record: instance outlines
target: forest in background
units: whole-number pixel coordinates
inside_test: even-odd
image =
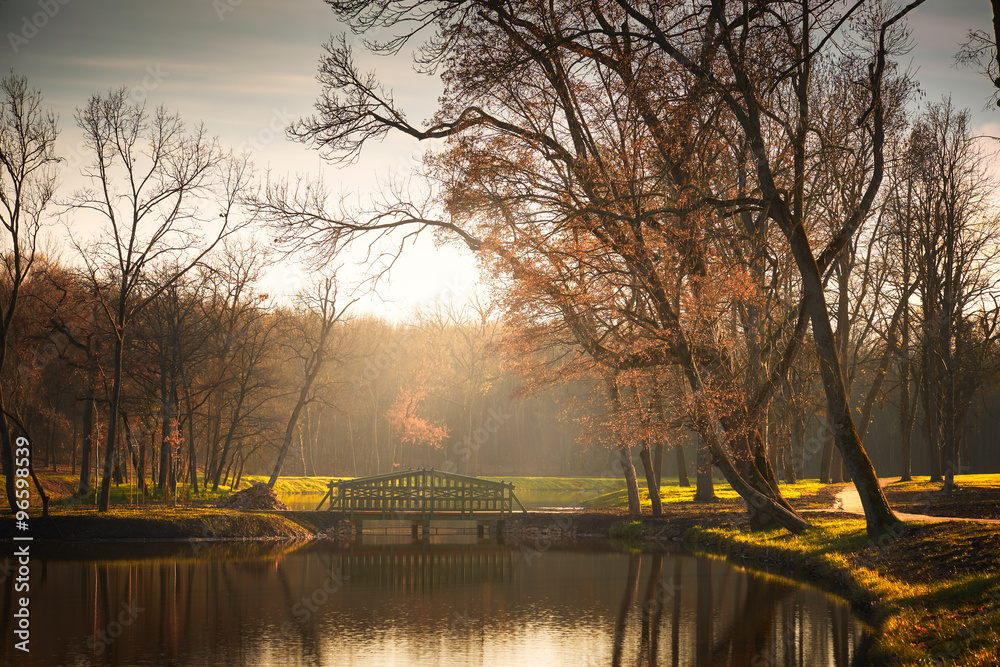
[[[632,512],[637,512],[636,459],[652,492],[665,458],[697,475],[699,498],[712,497],[710,469],[715,465],[760,517],[799,531],[806,525],[783,500],[776,480],[817,474],[824,483],[854,477],[874,533],[892,522],[868,457],[904,476],[923,470],[950,488],[958,472],[996,461],[988,439],[1000,362],[997,270],[1000,230],[988,151],[950,100],[919,101],[919,83],[893,63],[907,51],[903,17],[919,5],[860,4],[842,14],[830,3],[767,2],[768,12],[717,3],[638,10],[623,2],[481,10],[384,0],[376,3],[329,2],[345,25],[359,33],[417,22],[434,30],[417,63],[438,70],[446,86],[438,116],[425,128],[410,125],[373,76],[360,73],[345,39],[325,45],[317,115],[292,124],[288,133],[344,164],[391,131],[443,142],[422,159],[423,200],[396,184],[365,210],[331,196],[326,183],[257,176],[248,156],[225,150],[200,127],[131,100],[125,88],[95,95],[75,114],[91,158],[81,171],[90,186],[57,201],[56,123],[23,77],[5,77],[3,123],[5,260],[0,401],[5,470],[12,470],[11,433],[30,433],[36,466],[62,461],[86,470],[101,459],[101,507],[106,510],[109,486],[133,473],[140,486],[217,485],[247,472],[361,474],[422,465],[473,473],[625,474]],[[492,299],[468,308],[439,304],[400,326],[354,315],[333,270],[318,270],[315,284],[286,305],[262,292],[258,282],[272,250],[245,241],[261,229],[280,248],[329,268],[351,242],[392,234],[430,233],[476,252]],[[73,260],[42,254],[38,239],[56,210],[63,221],[95,216],[104,232],[88,242],[73,239]],[[988,71],[995,66],[990,35],[973,35],[964,57]],[[392,53],[414,36],[405,32],[368,48]]]

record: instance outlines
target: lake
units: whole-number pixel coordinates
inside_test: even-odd
[[[14,650],[11,625],[15,605],[8,580],[3,603],[4,664],[51,666],[58,665],[554,665],[851,665],[865,629],[842,601],[783,579],[742,571],[722,560],[667,553],[623,553],[604,546],[586,550],[512,548],[466,535],[460,542],[412,540],[405,536],[369,536],[347,548],[328,543],[209,543],[35,544],[31,568],[31,654]]]

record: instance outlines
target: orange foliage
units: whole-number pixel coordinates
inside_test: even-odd
[[[417,414],[420,404],[426,395],[424,391],[401,388],[394,402],[386,412],[385,417],[396,436],[403,443],[413,444],[417,445],[422,444],[440,448],[443,440],[448,436],[448,429],[442,425],[432,423]]]

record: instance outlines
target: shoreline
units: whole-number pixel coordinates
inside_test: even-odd
[[[30,534],[34,539],[49,542],[196,541],[256,541],[290,539],[349,539],[349,521],[339,513],[298,510],[246,510],[197,507],[152,509],[148,508],[116,509],[104,514],[88,511],[32,517]],[[626,524],[641,523],[645,541],[682,543],[687,530],[697,526],[718,527],[734,525],[735,513],[721,512],[708,521],[693,517],[638,517],[606,512],[583,511],[579,512],[533,512],[517,514],[503,521],[500,533],[505,543],[512,544],[539,539],[570,544],[579,539],[615,539],[614,528]],[[14,516],[0,516],[0,539],[10,543],[14,534]]]
[[[892,548],[872,545],[863,534],[863,520],[832,512],[816,512],[817,526],[810,539],[792,538],[780,530],[747,533],[744,513],[724,509],[707,516],[651,517],[599,512],[532,512],[507,519],[499,532],[499,542],[512,549],[531,550],[603,549],[677,552],[720,557],[737,566],[789,579],[843,599],[856,617],[870,629],[858,649],[870,664],[921,664],[921,659],[955,655],[973,657],[966,664],[993,664],[979,661],[978,639],[989,626],[953,628],[946,619],[936,630],[936,641],[925,640],[915,622],[924,612],[921,598],[955,582],[927,582],[892,561],[894,550],[910,551],[928,530],[944,530],[942,524],[907,524]],[[89,550],[99,555],[109,543],[122,546],[125,554],[161,556],[164,548],[182,558],[202,558],[214,555],[256,559],[318,547],[327,541],[341,546],[351,544],[350,522],[340,513],[297,511],[251,511],[214,508],[162,508],[151,517],[147,508],[105,514],[83,513],[32,518],[31,531],[36,545],[57,559],[85,557]],[[953,532],[977,531],[970,539],[982,539],[978,534],[992,528],[981,524],[952,525]],[[12,543],[14,517],[0,517],[5,542]],[[969,601],[956,600],[959,610]]]

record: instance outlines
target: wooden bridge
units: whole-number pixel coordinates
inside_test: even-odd
[[[513,514],[515,502],[522,512],[527,512],[514,494],[512,483],[493,481],[430,469],[411,470],[331,483],[329,489],[317,507],[319,511],[329,500],[328,510],[342,512],[353,522],[360,534],[363,521],[371,528],[381,525],[387,528],[411,528],[413,538],[417,536],[418,528],[422,526],[424,535],[429,535],[432,520],[466,520],[477,529],[479,536],[484,536],[484,526],[492,526]]]

